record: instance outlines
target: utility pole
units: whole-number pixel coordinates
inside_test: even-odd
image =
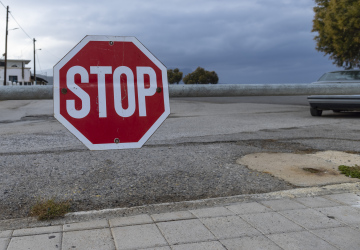
[[[33,58],[34,62],[33,61],[34,64],[34,85],[36,85],[36,68],[35,53],[35,43],[36,41],[34,37],[33,41],[34,47],[34,60]]]
[[[4,72],[4,86],[6,85],[6,81],[7,81],[6,77],[7,73],[7,46],[8,30],[8,20],[9,6],[7,6],[6,19],[6,27],[5,44],[5,55]]]

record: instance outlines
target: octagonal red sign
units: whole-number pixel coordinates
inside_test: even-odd
[[[166,67],[154,56],[134,37],[104,36],[87,36],[76,46],[58,63],[54,67],[54,116],[71,132],[91,150],[117,149],[128,148],[140,148],[150,137],[170,113],[167,73]]]

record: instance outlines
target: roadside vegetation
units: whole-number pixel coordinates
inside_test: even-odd
[[[184,73],[178,70],[180,69],[176,68],[175,69],[171,69],[167,70],[168,77],[168,81],[170,84],[174,84],[175,83],[180,84],[178,83],[182,80],[183,74]]]
[[[183,72],[179,71],[179,69],[177,68],[173,69],[175,70],[170,69],[167,71],[168,77],[168,82],[171,84],[177,83],[178,85],[181,80],[186,84],[217,84],[219,80],[217,73],[214,71],[208,71],[203,68],[199,67],[196,70],[191,73],[187,74],[183,79]]]
[[[30,215],[39,219],[37,220],[49,220],[59,218],[63,218],[66,213],[70,212],[70,208],[71,206],[70,201],[57,202],[53,197],[52,199],[44,199],[37,201],[37,203],[31,208]]]
[[[316,46],[316,50],[323,52],[331,58],[338,67],[343,67],[346,69],[350,69],[356,67],[360,67],[360,18],[360,5],[359,0],[315,0],[317,5],[314,9],[315,15],[313,21],[313,27],[312,32],[317,32],[318,34],[313,38],[317,42]]]
[[[217,84],[219,79],[218,76],[215,71],[211,71],[211,72],[204,69],[205,68],[198,67],[194,72],[190,73],[183,78],[183,82],[186,84]]]
[[[360,166],[356,165],[351,167],[349,166],[342,165],[338,167],[342,174],[344,174],[346,176],[354,178],[359,178],[360,180]]]

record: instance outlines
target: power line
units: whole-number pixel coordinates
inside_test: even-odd
[[[31,40],[33,38],[31,37],[30,37],[26,31],[25,31],[14,17],[10,11],[10,14],[11,16],[20,28]]]
[[[3,6],[6,10],[6,7],[0,0],[0,2]]]
[[[12,18],[16,23],[21,30],[23,31],[26,36],[32,40],[34,39],[24,30],[24,29],[19,23],[16,19],[12,14],[11,11],[8,11],[8,12]],[[60,59],[60,58],[49,51],[44,49],[44,50],[52,56],[58,59],[59,61]],[[38,63],[40,68],[41,71],[41,68],[38,55],[36,53]],[[7,8],[3,3],[1,0],[0,3],[6,10]],[[26,46],[27,49],[30,45],[27,45],[29,46]],[[21,53],[22,55],[22,51],[21,49]],[[35,62],[35,57],[34,60]]]
[[[33,38],[28,35],[28,34],[22,27],[12,14],[11,11],[9,11],[10,15],[20,28],[26,35],[27,36],[31,39]],[[1,2],[3,1],[0,1],[1,5],[6,9],[8,8]]]

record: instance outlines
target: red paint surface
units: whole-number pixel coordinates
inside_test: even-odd
[[[136,67],[149,67],[153,68],[156,74],[157,87],[162,87],[162,72],[148,57],[131,42],[116,42],[112,45],[105,41],[91,41],[84,46],[72,59],[61,68],[59,73],[60,81],[60,86],[59,91],[63,88],[67,88],[66,83],[66,74],[69,69],[74,66],[82,66],[89,72],[89,83],[81,83],[79,74],[75,75],[75,83],[86,92],[90,95],[90,113],[85,117],[81,119],[77,119],[68,115],[66,108],[66,100],[75,100],[75,109],[81,109],[82,105],[81,99],[69,90],[66,94],[60,94],[60,114],[90,141],[94,144],[114,143],[114,139],[117,138],[123,143],[138,142],[149,129],[165,111],[163,93],[155,93],[155,95],[146,97],[146,103],[147,117],[139,117],[139,111],[137,90]],[[97,76],[96,74],[90,74],[90,66],[111,66],[113,71],[120,66],[128,66],[134,73],[136,107],[135,113],[130,117],[125,118],[121,117],[116,113],[114,104],[113,81],[112,74],[107,74],[105,78],[106,86],[106,95],[107,117],[99,118]],[[122,97],[123,109],[128,107],[127,98],[125,94],[126,86],[126,77],[121,76],[121,81]],[[145,88],[149,87],[149,78],[145,76]]]

